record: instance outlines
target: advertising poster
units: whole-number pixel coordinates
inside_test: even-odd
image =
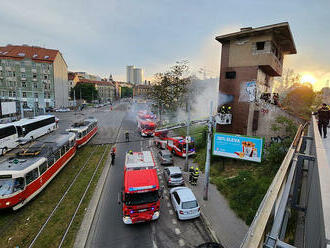
[[[213,155],[233,158],[251,161],[256,162],[261,162],[261,158],[263,145],[263,140],[260,138],[255,138],[237,135],[228,134],[220,133],[215,133],[213,140]]]

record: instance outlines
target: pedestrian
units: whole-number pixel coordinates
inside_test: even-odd
[[[329,108],[326,103],[323,103],[321,108],[319,108],[317,112],[318,118],[318,128],[321,136],[322,138],[322,130],[323,132],[323,137],[326,138],[327,138],[327,127],[329,123],[330,116],[330,112]]]
[[[193,182],[192,181],[194,171],[194,167],[192,166],[190,167],[188,173],[189,171],[189,183]]]

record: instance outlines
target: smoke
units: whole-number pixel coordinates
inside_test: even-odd
[[[232,95],[230,95],[219,92],[218,97],[218,106],[221,106],[230,102],[234,99],[234,96]]]

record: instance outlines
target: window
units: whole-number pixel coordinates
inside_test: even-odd
[[[18,56],[23,57],[25,56],[25,53],[18,53]]]
[[[26,174],[26,183],[27,185],[34,181],[34,180],[38,178],[39,174],[38,172],[38,168],[36,168]]]
[[[41,176],[47,169],[47,162],[45,162],[39,166],[39,171]]]
[[[48,167],[50,167],[54,164],[55,160],[55,158],[52,154],[51,156],[47,158],[48,162]]]
[[[256,42],[256,49],[259,50],[264,50],[265,44],[264,40],[263,42]]]
[[[16,73],[14,71],[13,73],[13,77],[16,77]]]
[[[43,59],[49,59],[49,56],[47,55],[43,57],[45,58]]]
[[[28,108],[28,105],[26,101],[24,101],[23,104],[23,108]]]
[[[38,88],[38,84],[36,83],[34,83],[34,88]]]
[[[28,97],[27,96],[26,92],[22,92],[22,97],[24,98]]]
[[[33,63],[32,61],[32,68],[35,69],[36,69],[36,63]]]
[[[0,131],[0,139],[2,139],[12,135],[16,133],[16,129],[15,126],[9,126],[7,127],[1,128]]]
[[[33,73],[33,78],[37,78],[37,74],[35,73]]]
[[[236,77],[236,71],[228,71],[230,72],[226,72],[225,77],[227,79],[235,79]]]
[[[44,79],[47,80],[48,79],[48,75],[44,75]]]
[[[16,91],[14,91],[12,93],[14,98],[15,96],[16,98]]]
[[[180,197],[179,197],[177,192],[174,192],[173,195],[176,200],[177,203],[180,204]]]
[[[38,56],[39,55],[35,54],[34,53],[33,58],[37,58]]]
[[[21,74],[21,78],[26,78],[26,74]]]
[[[38,93],[34,93],[34,97],[37,98],[38,98]]]
[[[27,86],[26,82],[22,82],[22,87],[26,88]]]

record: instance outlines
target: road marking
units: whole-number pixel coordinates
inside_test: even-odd
[[[181,232],[179,228],[175,228],[175,232],[177,235],[181,234]]]
[[[183,239],[179,239],[179,246],[181,247],[185,246],[185,243]]]
[[[171,205],[168,201],[167,203],[167,207],[170,207]]]
[[[169,214],[172,215],[174,214],[173,210],[169,209]]]
[[[176,219],[172,219],[172,224],[176,225],[177,224],[177,220]]]

